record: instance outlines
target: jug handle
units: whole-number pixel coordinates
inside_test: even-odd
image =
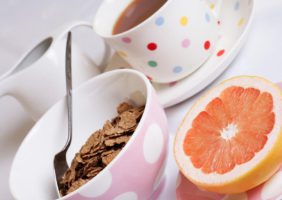
[[[67,23],[60,27],[60,29],[56,30],[52,35],[55,44],[56,42],[56,41],[60,40],[64,37],[65,37],[68,32],[72,29],[78,27],[86,27],[90,29],[94,32],[94,30],[92,24],[86,21],[74,21]],[[102,39],[102,42],[103,40],[105,46],[105,50],[104,54],[102,58],[101,64],[98,66],[102,72],[104,71],[112,56],[112,50],[110,46]]]

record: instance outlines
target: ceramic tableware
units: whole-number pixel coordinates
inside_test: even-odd
[[[179,173],[177,182],[176,197],[177,200],[185,200],[191,198],[199,200],[255,200],[281,200],[282,194],[281,189],[282,185],[281,181],[282,175],[282,168],[280,168],[280,170],[272,177],[266,182],[255,188],[246,192],[240,193],[239,194],[227,195],[218,194],[201,190],[188,180],[180,173]]]
[[[160,84],[152,82],[153,85],[161,102],[164,107],[169,107],[181,102],[191,97],[201,91],[219,77],[224,71],[230,67],[232,62],[236,57],[247,40],[248,34],[251,29],[251,24],[254,18],[255,4],[253,0],[230,0],[226,1],[222,1],[221,8],[218,15],[219,17],[219,31],[220,37],[215,47],[215,50],[203,65],[198,69],[188,76],[178,81],[171,82],[167,84]],[[116,62],[121,66],[131,66],[121,58],[115,57]],[[213,0],[210,0],[207,4],[211,10],[215,9],[215,5]],[[111,69],[115,68],[114,62],[110,67]]]
[[[67,160],[69,164],[74,156],[92,133],[102,127],[105,121],[116,116],[116,106],[123,101],[131,101],[138,105],[145,105],[144,113],[135,132],[127,144],[115,159],[101,172],[94,178],[76,191],[60,199],[74,199],[78,200],[87,199],[112,199],[116,198],[137,199],[148,199],[153,192],[157,191],[162,181],[167,152],[168,135],[167,120],[163,109],[158,100],[153,88],[147,78],[139,72],[131,70],[125,69],[105,73],[92,79],[73,91],[73,136],[72,143],[67,154]],[[36,124],[28,134],[21,145],[16,155],[12,165],[10,176],[10,189],[15,199],[53,199],[57,198],[54,179],[53,164],[53,155],[60,150],[66,139],[67,123],[67,117],[65,105],[65,99],[62,99],[47,112]]]
[[[43,40],[31,50],[24,57],[14,70],[25,67],[25,68],[7,77],[0,82],[0,98],[6,95],[14,96],[25,108],[31,115],[33,119],[37,119],[52,105],[65,95],[64,69],[65,55],[65,36],[68,31],[76,27],[92,27],[91,25],[85,22],[78,22],[80,21],[67,24],[61,27],[49,37]],[[89,59],[74,43],[73,48],[73,67],[74,77],[73,82],[75,87],[94,76],[100,73],[103,69],[105,62],[102,62],[101,66],[96,65],[94,61]],[[104,61],[108,59],[110,53],[106,47]]]
[[[207,4],[206,1],[182,0],[169,0],[158,10],[155,13],[140,24],[124,32],[117,34],[112,34],[113,28],[120,15],[133,0],[120,0],[112,1],[108,0],[103,2],[98,10],[93,23],[94,30],[99,35],[125,59],[133,68],[142,72],[150,78],[153,82],[166,83],[178,80],[190,74],[202,65],[209,57],[215,49],[219,34],[219,27],[217,17]],[[221,0],[216,1],[221,3]]]

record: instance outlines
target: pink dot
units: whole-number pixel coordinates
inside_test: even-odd
[[[190,40],[188,39],[184,39],[182,42],[182,47],[185,48],[189,47],[190,45]]]
[[[122,40],[124,43],[131,43],[131,38],[127,37],[123,37]]]
[[[152,42],[148,44],[147,47],[149,50],[153,51],[157,49],[157,44]]]

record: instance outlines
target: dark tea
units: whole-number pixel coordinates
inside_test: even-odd
[[[161,7],[168,1],[166,0],[133,0],[120,15],[115,24],[113,30],[112,34],[118,34],[126,31],[136,26],[141,23],[155,13]]]

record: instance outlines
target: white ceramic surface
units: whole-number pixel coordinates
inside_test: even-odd
[[[214,13],[204,1],[184,0],[171,0],[167,2],[157,11],[151,16],[141,23],[134,27],[124,32],[113,35],[112,31],[117,19],[132,1],[130,0],[121,0],[117,1],[104,1],[98,10],[93,23],[93,27],[96,33],[102,37],[112,47],[135,69],[142,72],[150,78],[153,82],[162,83],[167,83],[178,80],[190,74],[198,68],[207,60],[214,50],[219,36],[219,26],[217,23],[217,19]]]
[[[254,0],[231,0],[225,1],[223,0],[219,15],[220,31],[220,38],[216,45],[214,53],[211,56],[197,71],[177,82],[172,82],[169,84],[153,84],[156,90],[162,104],[166,107],[172,106],[191,97],[206,87],[227,69],[238,54],[245,43],[251,27],[250,26],[254,16]],[[213,4],[211,4],[211,8],[213,8]]]
[[[10,73],[17,70],[18,72],[4,79],[0,83],[0,96],[10,95],[19,100],[20,102],[31,115],[34,119],[38,119],[44,112],[65,94],[65,84],[64,80],[65,72],[65,49],[66,43],[65,38],[65,34],[73,28],[83,26],[92,28],[87,22],[73,22],[64,25],[50,36],[43,40],[23,57],[15,68],[11,69]],[[75,87],[92,77],[102,72],[102,67],[99,69],[95,62],[87,57],[74,43],[72,53],[73,57],[72,61],[74,78],[73,79],[73,85]],[[105,62],[110,57],[109,51],[105,51]],[[100,65],[103,66],[104,62]]]
[[[111,199],[116,196],[126,188],[137,195],[142,199],[151,195],[159,185],[159,179],[162,175],[160,170],[166,159],[168,138],[167,127],[167,120],[163,110],[151,85],[145,76],[136,71],[126,69],[122,70],[109,72],[90,80],[73,91],[73,138],[70,148],[67,153],[67,158],[69,165],[74,156],[92,133],[102,127],[105,121],[113,118],[116,114],[116,106],[124,101],[128,101],[138,105],[145,105],[144,113],[140,122],[133,135],[128,143],[114,161],[96,177],[75,192],[62,198],[63,199],[97,199]],[[15,199],[56,199],[56,194],[53,166],[53,160],[54,154],[62,148],[65,142],[67,134],[67,118],[65,102],[65,97],[51,108],[36,124],[32,129],[21,145],[16,155],[11,169],[10,180],[10,188]],[[103,177],[106,173],[110,173],[110,184],[104,182],[109,180]],[[96,188],[102,184],[108,184],[106,190]],[[139,177],[138,172],[145,169],[143,175]],[[93,188],[99,194],[92,193]],[[121,168],[127,171],[121,172]],[[131,171],[133,167],[136,171]],[[121,178],[124,182],[120,183]],[[154,190],[151,186],[155,185]]]

